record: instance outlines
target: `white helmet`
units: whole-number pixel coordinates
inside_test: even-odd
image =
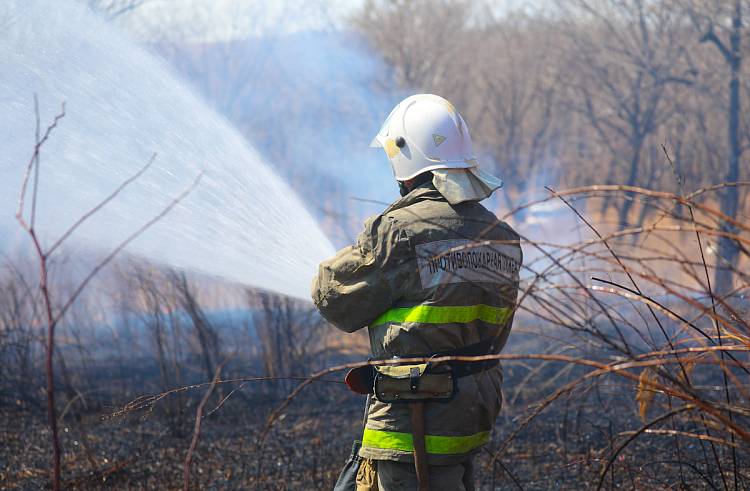
[[[431,94],[417,94],[406,98],[394,108],[371,143],[370,147],[383,147],[390,161],[396,180],[402,181],[411,179],[423,172],[440,169],[466,169],[476,167],[477,161],[472,150],[472,143],[466,123],[450,102],[439,96]]]

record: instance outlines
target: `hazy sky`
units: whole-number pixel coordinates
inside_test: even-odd
[[[147,40],[155,40],[165,38],[177,38],[197,40],[215,40],[252,35],[289,32],[312,29],[323,29],[344,23],[347,16],[362,5],[362,0],[179,0],[147,0],[137,10],[120,18],[117,22],[140,38]]]
[[[145,0],[144,4],[135,11],[120,18],[117,22],[139,38],[151,41],[166,38],[176,38],[196,40],[215,40],[313,29],[317,30],[346,25],[348,16],[362,6],[365,0]],[[523,9],[534,10],[548,5],[550,0],[490,0],[495,6],[498,13]]]

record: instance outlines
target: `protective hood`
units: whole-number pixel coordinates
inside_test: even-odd
[[[440,194],[452,205],[467,201],[479,201],[488,197],[496,190],[503,186],[503,181],[492,175],[482,171],[477,167],[465,169],[440,169],[432,170],[433,176],[433,184]]]

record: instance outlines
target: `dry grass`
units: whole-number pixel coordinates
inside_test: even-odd
[[[505,408],[488,449],[476,458],[481,487],[559,488],[712,489],[740,490],[749,487],[750,429],[748,274],[750,227],[745,216],[727,217],[717,209],[715,195],[730,185],[745,191],[750,183],[730,183],[682,195],[628,186],[595,186],[550,192],[548,199],[563,202],[576,226],[576,240],[561,241],[553,220],[549,239],[524,238],[525,263],[513,334],[505,354],[461,359],[501,358],[505,368]],[[330,333],[307,305],[260,292],[240,290],[245,318],[223,323],[211,319],[196,292],[194,280],[176,272],[152,273],[153,267],[132,268],[124,283],[112,284],[88,305],[78,299],[80,287],[60,309],[40,294],[19,265],[9,264],[1,285],[5,303],[0,311],[2,369],[0,487],[37,489],[48,482],[50,427],[43,423],[40,398],[45,361],[51,419],[62,429],[59,454],[62,484],[68,488],[235,487],[259,489],[330,488],[359,428],[361,403],[337,381],[344,369],[362,365],[364,336],[347,339]],[[647,217],[644,222],[617,228],[592,211],[600,199],[634,202],[632,215]],[[123,306],[120,318],[111,322],[110,331],[80,327],[109,290]],[[738,264],[723,264],[714,253],[719,236],[733,239],[740,251]],[[735,284],[711,284],[720,267],[732,270]],[[57,327],[62,341],[53,360],[50,335],[39,327]],[[46,255],[41,250],[43,287],[47,285]],[[532,203],[510,212],[508,218],[519,214]],[[61,376],[53,385],[53,370]]]

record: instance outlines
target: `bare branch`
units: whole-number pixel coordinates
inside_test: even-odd
[[[56,323],[60,320],[82,292],[88,284],[97,274],[102,269],[120,252],[130,243],[156,223],[167,214],[189,194],[199,183],[203,175],[202,171],[195,179],[192,184],[160,212],[122,242],[107,256],[99,263],[95,266],[74,291],[54,318]]]
[[[37,138],[32,156],[28,162],[21,189],[16,216],[17,219],[23,228],[28,231],[30,230],[31,226],[27,224],[23,217],[24,202],[28,184],[28,182],[32,169],[37,162],[41,147],[45,144],[53,130],[57,127],[58,123],[65,115],[65,102],[63,102],[61,106],[61,112],[56,115],[52,123],[47,128],[41,139]]]
[[[157,155],[155,152],[145,165],[140,170],[120,184],[113,192],[88,212],[81,216],[46,252],[49,257],[76,229],[111,201],[125,188],[131,183],[139,178],[153,163]]]
[[[183,476],[183,490],[188,491],[190,482],[190,468],[194,451],[196,449],[200,436],[203,417],[203,412],[206,404],[221,377],[221,372],[228,359],[216,367],[215,373],[212,382],[202,398],[196,410],[194,429],[192,439],[184,461]]]
[[[714,32],[713,27],[710,27],[708,31],[700,38],[700,42],[703,43],[709,42],[714,44],[719,50],[727,62],[731,64],[734,58],[732,54],[729,50]]]

